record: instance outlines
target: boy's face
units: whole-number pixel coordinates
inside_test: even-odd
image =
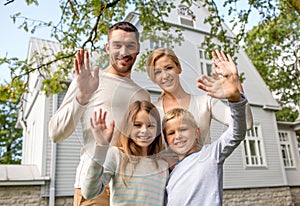
[[[200,134],[200,130],[198,128],[194,128],[189,122],[184,120],[183,121],[181,117],[177,117],[175,118],[170,120],[166,122],[165,126],[166,136],[167,143],[171,150],[178,154],[179,156],[179,160],[183,159],[185,156],[193,152],[197,151],[196,143],[196,139],[199,138]]]
[[[110,64],[113,66],[112,72],[120,76],[127,76],[131,71],[131,69],[135,61],[140,49],[139,42],[137,42],[136,35],[134,32],[129,32],[122,30],[118,29],[113,31],[112,32],[109,37],[109,41],[106,45],[106,51],[108,52],[110,60]]]

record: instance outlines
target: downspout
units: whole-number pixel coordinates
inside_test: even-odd
[[[50,174],[50,181],[49,192],[50,190],[49,199],[49,206],[55,206],[55,190],[56,172],[56,156],[57,144],[52,141],[51,159]],[[54,115],[54,114],[58,108],[58,96],[59,95],[55,94],[53,96],[53,102],[52,115]]]

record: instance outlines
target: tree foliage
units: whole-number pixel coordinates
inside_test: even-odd
[[[279,102],[283,107],[287,107],[277,114],[277,120],[294,121],[297,117],[295,114],[295,109],[288,109],[287,104],[297,106],[300,104],[300,54],[300,18],[295,8],[288,4],[285,0],[281,0],[277,9],[276,15],[270,17],[253,28],[247,35],[245,39],[246,48],[246,52],[271,91],[274,93]],[[288,115],[287,111],[291,112],[293,114]]]
[[[0,94],[1,92],[0,101],[0,105],[1,109],[0,116],[0,164],[15,164],[21,162],[22,142],[22,130],[15,128],[18,116],[18,111],[19,107],[18,103],[20,94],[16,91],[12,91],[14,90],[10,86],[0,85]]]
[[[102,43],[107,33],[109,26],[118,21],[124,20],[125,14],[129,7],[140,14],[140,23],[143,27],[141,40],[149,39],[155,41],[162,41],[170,45],[179,44],[183,39],[181,30],[172,26],[164,21],[171,9],[175,8],[173,1],[150,0],[119,0],[101,1],[89,0],[85,1],[71,0],[60,0],[59,4],[61,11],[61,15],[58,22],[46,21],[39,21],[23,16],[20,12],[11,16],[12,20],[22,29],[33,34],[39,29],[46,27],[51,31],[52,37],[63,46],[64,52],[55,55],[54,60],[49,62],[40,60],[38,65],[33,64],[31,60],[18,60],[14,58],[10,59],[4,58],[0,59],[0,64],[6,64],[11,69],[12,81],[22,79],[24,84],[15,90],[26,90],[28,86],[28,77],[30,73],[36,72],[45,77],[44,85],[43,89],[47,94],[60,92],[64,86],[63,81],[57,81],[58,77],[64,80],[67,74],[71,72],[72,66],[72,58],[75,54],[76,49],[81,48],[85,48],[93,50],[99,50],[103,49]],[[219,1],[213,0],[203,0],[211,15],[204,22],[211,25],[211,35],[207,36],[205,40],[202,44],[207,49],[208,53],[217,47],[211,40],[216,37],[220,42],[219,46],[224,50],[229,51],[234,55],[238,48],[240,41],[244,38],[246,31],[245,29],[249,19],[251,12],[256,11],[261,15],[262,20],[269,19],[276,13],[277,5],[278,0],[248,0],[248,8],[239,9],[236,5],[243,0],[224,0],[222,4],[215,4]],[[233,25],[231,29],[240,28],[236,38],[229,38],[223,23],[225,17],[219,12],[221,6],[227,8],[230,21]],[[49,72],[50,64],[60,62],[59,70],[54,73]],[[26,3],[30,6],[39,4],[39,0],[26,0]],[[190,6],[198,1],[181,0],[182,3]],[[288,0],[296,9],[300,4],[296,1]],[[13,4],[14,0],[7,0],[5,4]],[[163,34],[157,37],[157,33]],[[33,60],[37,59],[33,56]]]

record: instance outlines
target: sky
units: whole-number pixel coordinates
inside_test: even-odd
[[[35,19],[47,21],[51,20],[57,22],[59,19],[60,10],[58,5],[58,1],[40,1],[39,6],[32,5],[28,7],[24,0],[15,0],[15,1],[5,6],[4,5],[5,1],[1,1],[0,8],[0,25],[1,31],[0,46],[0,58],[6,56],[10,58],[13,57],[17,57],[23,60],[26,59],[29,43],[30,37],[38,37],[51,40],[50,33],[48,30],[44,29],[37,30],[37,32],[33,34],[26,32],[18,27],[22,22],[21,20],[17,21],[15,25],[10,17],[10,16],[18,12],[21,12],[21,16],[28,17]],[[0,83],[2,83],[9,78],[9,71],[6,66],[0,66]]]
[[[1,1],[0,8],[0,25],[1,31],[0,46],[0,58],[1,58],[7,55],[8,58],[17,57],[22,60],[26,59],[30,37],[36,37],[49,40],[55,40],[51,38],[49,29],[39,29],[33,34],[26,32],[22,29],[18,29],[18,27],[23,21],[18,19],[15,25],[10,17],[10,16],[18,12],[21,12],[21,16],[28,17],[32,19],[42,20],[47,22],[51,20],[52,21],[57,23],[60,18],[60,9],[58,5],[58,1],[39,1],[39,6],[32,5],[28,6],[25,2],[25,0],[15,0],[15,1],[5,6],[3,5],[5,1]],[[9,79],[9,70],[5,64],[5,66],[1,65],[0,68],[0,84]],[[251,22],[250,26],[255,24],[259,21],[253,14],[250,21]],[[248,7],[243,3],[242,7]],[[216,2],[222,2],[221,0],[217,0]],[[225,13],[224,8],[222,12],[220,13]],[[245,2],[244,0],[241,1]]]

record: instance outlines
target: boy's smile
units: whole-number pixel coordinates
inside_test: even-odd
[[[179,159],[183,159],[186,155],[196,151],[196,140],[199,136],[199,130],[191,126],[188,121],[182,121],[182,117],[177,117],[175,118],[170,120],[165,124],[166,130],[166,139],[169,146],[171,150],[172,150],[179,155]]]

